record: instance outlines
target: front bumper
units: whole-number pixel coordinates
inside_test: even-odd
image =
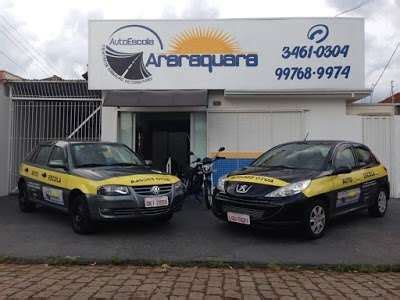
[[[250,225],[256,227],[283,227],[301,224],[303,221],[305,211],[307,207],[308,199],[302,194],[298,194],[288,199],[277,199],[269,200],[264,198],[262,199],[254,199],[242,198],[222,193],[216,193],[214,196],[212,209],[215,216],[223,220],[227,221],[227,213],[231,212],[244,214],[250,216]]]
[[[88,197],[88,202],[91,218],[98,221],[107,220],[147,219],[165,216],[181,210],[183,205],[184,197],[183,189],[176,190],[172,189],[168,192],[156,196],[167,196],[169,201],[169,206],[153,207],[145,207],[144,200],[147,197],[151,197],[151,195],[142,195],[135,192],[131,188],[131,194],[126,196],[105,196],[95,195]]]

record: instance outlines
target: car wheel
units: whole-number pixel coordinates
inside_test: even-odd
[[[23,183],[20,187],[19,192],[18,199],[20,211],[27,213],[33,212],[36,208],[36,204],[34,202],[30,201],[26,185],[24,184]]]
[[[320,202],[316,202],[311,205],[307,210],[303,221],[304,225],[305,232],[308,238],[313,239],[317,239],[323,236],[325,232],[327,224],[328,215],[327,214],[326,206]]]
[[[90,234],[95,232],[96,226],[95,222],[91,219],[87,202],[86,198],[83,196],[78,196],[75,200],[72,207],[71,212],[71,219],[72,227],[75,232],[79,234]]]
[[[384,190],[380,190],[378,194],[378,196],[373,205],[370,207],[368,209],[370,216],[375,217],[382,217],[386,214],[388,203],[387,194]]]

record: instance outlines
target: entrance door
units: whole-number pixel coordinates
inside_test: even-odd
[[[171,169],[173,174],[181,174],[189,165],[190,137],[190,113],[136,113],[136,151],[142,155],[147,160],[152,160],[154,168],[165,171],[167,163],[171,158]]]

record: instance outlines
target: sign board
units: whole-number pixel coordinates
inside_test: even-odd
[[[341,90],[364,89],[364,20],[357,18],[284,18],[276,19],[182,20],[139,20],[119,21],[97,20],[89,21],[89,88],[105,90],[171,89],[284,90],[314,89]]]

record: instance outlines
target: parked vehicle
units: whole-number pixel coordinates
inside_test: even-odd
[[[328,221],[337,216],[361,209],[367,209],[372,217],[383,217],[387,211],[390,189],[387,170],[366,146],[358,143],[342,141],[302,141],[283,144],[275,147],[263,154],[248,167],[229,174],[219,179],[218,185],[213,204],[213,212],[218,218],[231,222],[262,227],[292,225],[301,225],[307,235],[311,238],[320,238],[325,232]]]
[[[71,217],[73,231],[82,234],[95,232],[97,222],[111,220],[149,218],[165,221],[170,220],[175,212],[181,209],[184,197],[183,186],[181,182],[177,177],[154,170],[149,166],[134,152],[125,145],[115,143],[59,141],[44,143],[37,147],[20,166],[19,193],[19,204],[21,212],[33,212],[38,204],[48,206],[69,213]]]
[[[225,151],[225,147],[221,147],[213,158],[206,157],[202,159],[198,158],[194,161],[192,163],[193,166],[189,169],[182,179],[183,183],[186,188],[186,195],[194,195],[198,199],[202,201],[207,209],[209,209],[212,207],[213,193],[213,163],[218,159],[223,159],[225,158],[218,155],[222,152]],[[191,156],[195,153],[190,152]]]

